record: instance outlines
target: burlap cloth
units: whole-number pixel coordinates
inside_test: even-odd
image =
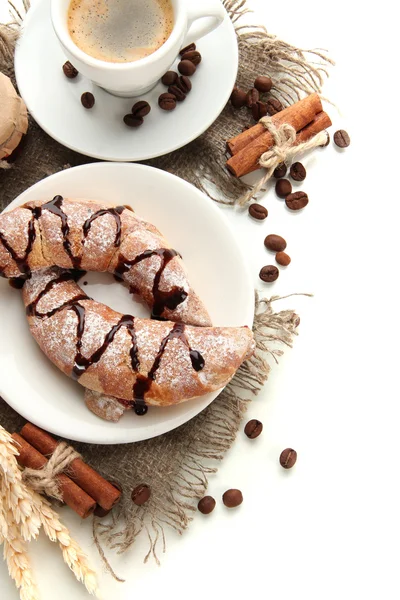
[[[298,318],[293,311],[273,312],[272,300],[257,302],[254,330],[257,346],[256,355],[241,368],[232,382],[206,410],[186,424],[167,434],[151,440],[134,444],[110,446],[74,444],[87,462],[109,479],[119,481],[124,491],[122,501],[107,522],[94,521],[95,542],[101,539],[120,552],[126,550],[140,533],[147,534],[150,541],[149,554],[156,556],[157,541],[165,542],[164,529],[166,525],[181,533],[186,529],[196,509],[196,502],[207,489],[207,474],[216,472],[216,466],[235,440],[248,401],[260,390],[268,375],[270,362],[276,361],[284,346],[290,346],[298,324]],[[245,0],[224,0],[224,4],[236,28],[240,55],[238,84],[245,89],[252,86],[256,74],[269,74],[274,80],[273,94],[286,105],[296,101],[302,93],[320,90],[329,60],[319,52],[306,53],[268,34],[264,28],[240,26],[240,18],[246,10]],[[225,169],[225,142],[252,122],[247,110],[236,111],[228,105],[206,133],[183,149],[146,163],[170,172],[190,182],[218,201],[233,204],[248,188],[244,183],[233,178]],[[94,161],[60,145],[50,137],[30,117],[30,127],[19,156],[10,169],[0,171],[0,209],[28,187],[45,177],[65,168]],[[13,52],[22,16],[14,13],[15,23],[10,26],[0,26],[0,70],[15,80],[13,68]],[[11,432],[23,425],[23,419],[0,398],[0,423]],[[130,497],[131,490],[140,483],[147,483],[152,489],[151,500],[143,507],[134,506]]]

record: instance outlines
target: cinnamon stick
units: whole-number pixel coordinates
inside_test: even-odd
[[[94,510],[96,506],[95,500],[91,497],[68,477],[64,474],[59,474],[57,478],[63,498],[63,501],[79,515],[83,519],[87,518]],[[17,459],[18,463],[22,466],[38,470],[43,468],[48,461],[45,457],[18,434],[14,433],[12,437],[17,443],[17,448],[19,452]]]
[[[260,168],[259,164],[259,160],[262,154],[273,146],[265,146],[260,144],[254,145],[263,137],[261,136],[254,142],[227,161],[227,166],[230,172],[237,177],[241,177]],[[295,144],[297,145],[306,141],[318,133],[331,126],[332,123],[328,115],[322,111],[316,115],[314,119],[299,131],[297,135]]]
[[[323,109],[319,95],[315,92],[271,117],[273,124],[278,127],[284,123],[290,124],[298,131],[312,121],[316,114],[322,111]],[[262,124],[258,124],[227,141],[227,147],[232,156],[236,154],[253,142],[262,137],[261,145],[267,147],[259,155],[268,150],[273,144],[272,136],[266,130]]]
[[[68,470],[68,475],[77,485],[88,493],[104,510],[109,511],[117,504],[121,496],[121,492],[81,459],[77,458],[70,463]],[[21,429],[21,436],[44,455],[48,456],[54,453],[59,443],[50,435],[29,422]]]

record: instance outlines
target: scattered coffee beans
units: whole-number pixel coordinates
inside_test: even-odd
[[[247,97],[246,92],[235,87],[232,93],[230,98],[232,106],[237,109],[239,109],[245,106]]]
[[[168,87],[175,84],[177,81],[179,77],[177,73],[173,71],[168,71],[162,78],[162,80],[161,80],[164,85]]]
[[[70,61],[68,61],[64,63],[63,67],[63,71],[66,77],[70,79],[76,78],[78,74],[78,70],[74,67]]]
[[[142,118],[146,116],[150,113],[151,109],[150,105],[148,102],[144,101],[140,101],[136,103],[135,103],[132,108],[132,114],[137,117],[142,117]]]
[[[298,181],[296,182],[304,181],[306,177],[306,170],[304,166],[300,162],[296,162],[291,165],[290,170],[290,176],[291,176],[293,180]]]
[[[283,110],[283,106],[279,100],[273,97],[272,97],[268,99],[266,103],[268,114],[272,116]]]
[[[273,84],[272,80],[268,77],[262,76],[258,76],[254,83],[254,87],[260,92],[263,93],[268,93],[272,88]]]
[[[250,205],[248,210],[251,217],[258,220],[264,220],[268,215],[268,210],[263,206],[259,204],[255,203],[254,203]]]
[[[350,137],[348,133],[344,130],[339,130],[334,133],[334,141],[336,145],[340,148],[345,148],[349,146],[350,144]]]
[[[276,255],[276,261],[279,265],[283,266],[287,266],[291,263],[291,259],[289,255],[284,252],[278,252]]]
[[[182,49],[179,54],[182,56],[186,53],[191,51],[195,51],[196,49],[196,45],[195,43],[191,43]]]
[[[260,101],[257,101],[252,107],[252,114],[255,121],[259,121],[261,118],[266,116],[267,115],[267,111],[266,104]]]
[[[187,76],[192,76],[196,71],[196,67],[194,63],[189,60],[182,60],[178,65],[178,69],[181,74]]]
[[[132,492],[131,496],[132,500],[136,505],[140,506],[146,503],[149,499],[151,495],[151,491],[148,485],[145,484],[141,484],[136,487]]]
[[[93,107],[95,103],[95,99],[92,93],[88,92],[84,92],[81,96],[81,102],[85,109],[90,109]]]
[[[130,114],[125,115],[123,119],[125,124],[130,127],[135,128],[140,126],[143,124],[144,120],[142,117],[133,115],[134,114],[128,113]]]
[[[275,186],[275,190],[278,197],[283,198],[284,198],[292,192],[292,186],[289,180],[285,179],[279,179],[276,184]]]
[[[270,265],[266,266],[264,266],[261,270],[259,274],[260,279],[264,282],[267,283],[271,283],[277,280],[279,276],[279,270],[276,266]]]
[[[202,59],[200,52],[194,50],[186,52],[182,56],[182,60],[186,60],[190,61],[196,66],[197,66],[201,63]]]
[[[328,146],[330,142],[330,135],[328,131],[325,131],[326,135],[326,142],[320,146],[323,148]]]
[[[230,508],[234,508],[242,504],[243,500],[243,496],[240,490],[234,489],[230,489],[225,492],[222,497],[223,502],[226,507]]]
[[[174,95],[177,101],[181,102],[185,100],[186,99],[186,95],[179,86],[178,84],[174,84],[176,85],[169,86],[168,91],[169,93]]]
[[[191,90],[192,88],[192,84],[190,80],[187,76],[181,76],[176,84],[176,85],[184,94],[188,94]]]
[[[158,103],[161,109],[167,111],[171,111],[175,109],[176,107],[177,100],[175,95],[170,93],[162,93],[159,98]]]
[[[280,463],[283,468],[288,469],[292,468],[295,464],[297,460],[297,452],[291,448],[287,448],[281,453],[280,458]]]
[[[285,199],[286,206],[291,210],[295,211],[296,210],[300,210],[304,208],[308,204],[309,200],[307,194],[304,192],[299,191],[294,193],[289,194]]]
[[[287,172],[287,167],[285,163],[281,163],[274,171],[273,176],[277,179],[285,177],[285,176]]]
[[[262,432],[263,428],[263,424],[259,421],[255,419],[253,419],[248,422],[245,427],[244,431],[247,437],[251,439],[254,439],[258,437]]]
[[[259,101],[260,97],[258,90],[254,88],[250,89],[252,90],[249,90],[246,96],[246,105],[250,108]]]
[[[210,496],[205,496],[205,497],[201,499],[198,503],[198,510],[203,514],[207,515],[211,513],[214,509],[216,505],[216,502],[214,498]]]
[[[265,238],[264,243],[265,247],[269,250],[273,252],[277,252],[285,250],[287,246],[287,244],[286,240],[282,237],[278,235],[274,234],[270,234]]]

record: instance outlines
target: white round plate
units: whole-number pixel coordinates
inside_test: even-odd
[[[235,82],[238,66],[238,51],[235,31],[228,15],[221,26],[199,42],[198,47],[204,58],[192,80],[193,89],[184,102],[178,104],[176,110],[170,112],[162,111],[158,105],[158,96],[168,89],[160,83],[150,92],[135,100],[115,97],[95,85],[81,75],[72,80],[66,78],[61,68],[66,59],[54,32],[50,17],[50,0],[42,0],[31,7],[25,20],[22,35],[17,45],[15,56],[15,70],[19,90],[30,112],[39,125],[52,137],[65,146],[88,156],[113,161],[140,161],[166,154],[187,144],[202,134],[218,117],[228,100]],[[127,127],[123,121],[123,116],[131,111],[132,104],[140,99],[146,99],[153,109],[139,129]],[[92,110],[84,110],[80,100],[81,94],[86,91],[93,92],[96,102]]]
[[[191,185],[176,177],[163,171],[140,165],[109,163],[96,163],[66,170],[44,179],[27,190],[9,205],[7,211],[28,201],[52,197],[58,194],[70,197],[83,197],[118,204],[128,204],[141,216],[158,227],[174,247],[182,254],[191,282],[208,309],[215,326],[252,326],[254,311],[254,296],[252,280],[236,238],[220,209],[212,201]],[[216,392],[174,407],[150,409],[144,417],[139,417],[129,410],[117,424],[101,420],[87,409],[83,400],[83,388],[60,372],[42,353],[30,333],[19,291],[11,288],[6,280],[0,280],[0,395],[18,412],[30,421],[47,430],[70,439],[92,443],[109,444],[134,442],[154,437],[176,428],[194,417],[218,396]],[[125,287],[114,281],[111,275],[88,273],[79,283],[89,282],[84,289],[89,295],[121,312],[143,317],[149,317],[148,309],[133,300]]]

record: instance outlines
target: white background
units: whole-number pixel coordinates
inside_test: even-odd
[[[398,51],[393,1],[383,0],[371,9],[372,3],[310,0],[280,2],[248,1],[257,12],[248,20],[265,24],[270,31],[301,47],[328,47],[337,64],[323,92],[340,107],[341,114],[331,109],[335,129],[347,128],[353,143],[344,153],[331,146],[304,159],[309,175],[302,187],[309,193],[310,205],[300,214],[290,214],[271,189],[264,200],[271,216],[259,225],[243,214],[227,211],[247,252],[255,283],[266,295],[313,291],[314,299],[295,297],[278,305],[295,307],[301,315],[300,337],[274,370],[263,392],[251,405],[248,416],[264,422],[263,436],[251,442],[242,433],[217,474],[211,478],[209,491],[218,501],[217,509],[207,518],[199,514],[184,537],[168,535],[168,550],[159,569],[153,562],[143,566],[141,560],[146,544],[135,546],[130,553],[112,560],[117,572],[128,580],[126,584],[116,584],[104,572],[90,540],[89,526],[63,510],[63,516],[99,570],[104,599],[166,598],[199,600],[205,598],[270,598],[274,600],[398,599],[400,590],[398,575],[399,515],[399,415],[398,366],[399,313],[397,296],[399,199],[397,188],[399,127],[397,115]],[[43,539],[30,548],[43,600],[78,600],[88,597],[63,565],[59,553]],[[262,266],[274,262],[262,245],[268,232],[284,235],[293,261],[273,286],[261,288],[257,273]],[[223,492],[233,486],[243,490],[244,504],[231,513],[219,502]],[[289,445],[298,450],[298,463],[292,471],[285,472],[278,466],[279,453]],[[19,597],[0,563],[0,599],[15,600]],[[0,19],[7,15],[5,0],[0,0]]]

